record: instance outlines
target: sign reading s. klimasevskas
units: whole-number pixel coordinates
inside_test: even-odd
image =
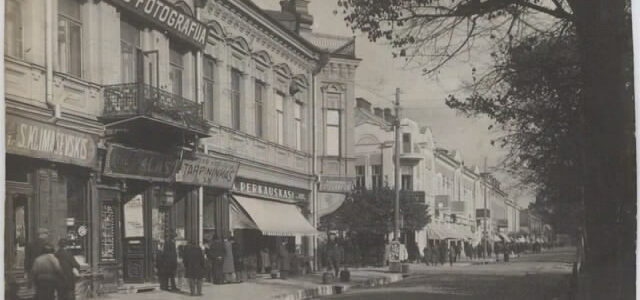
[[[162,0],[110,0],[111,3],[147,20],[192,44],[200,48],[205,48],[208,31],[207,26],[197,20],[169,2]]]

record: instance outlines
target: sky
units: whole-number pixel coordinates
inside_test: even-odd
[[[489,119],[480,117],[468,118],[445,106],[445,99],[449,94],[464,95],[463,84],[471,80],[471,71],[474,67],[481,69],[490,62],[488,53],[468,53],[451,62],[442,69],[436,77],[424,77],[419,69],[404,68],[404,58],[393,59],[390,46],[383,43],[371,43],[364,34],[354,33],[348,28],[341,14],[335,14],[337,0],[310,0],[309,11],[314,17],[313,32],[349,36],[356,36],[356,55],[362,60],[356,72],[356,97],[363,97],[375,106],[391,108],[394,100],[396,87],[400,88],[401,117],[406,117],[431,128],[438,147],[460,151],[467,166],[476,165],[482,170],[486,158],[489,171],[498,166],[506,151],[490,144],[491,140],[501,135],[499,131],[487,129],[493,123]],[[517,191],[512,187],[518,183],[498,173],[496,176],[503,182],[502,186],[524,207],[531,199],[530,193]],[[279,0],[253,0],[256,4],[264,9],[280,10]]]

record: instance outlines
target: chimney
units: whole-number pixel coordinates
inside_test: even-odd
[[[370,112],[371,110],[371,103],[369,102],[365,99],[360,97],[357,97],[356,100],[356,107],[364,109]]]
[[[385,121],[389,122],[393,122],[394,118],[394,117],[392,113],[390,108],[385,108],[384,111],[384,117]]]
[[[309,0],[281,0],[280,4],[282,12],[287,12],[295,15],[296,19],[296,26],[295,31],[299,34],[305,32],[311,32],[313,23],[313,16],[309,14],[308,10]]]
[[[383,115],[383,111],[382,108],[376,107],[374,109],[374,114],[379,117],[381,118],[385,117]]]

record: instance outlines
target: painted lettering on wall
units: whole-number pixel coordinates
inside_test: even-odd
[[[73,163],[88,166],[93,166],[95,162],[96,149],[95,142],[91,135],[23,118],[8,116],[6,121],[7,131],[6,139],[7,149],[10,153],[47,158],[57,161]]]
[[[202,48],[205,46],[208,33],[208,29],[206,25],[198,21],[175,6],[163,0],[111,0],[111,2],[149,20],[179,36],[186,39]]]
[[[233,184],[233,191],[248,194],[269,198],[292,201],[307,201],[307,193],[304,191],[292,188],[288,188],[279,186],[240,179]]]

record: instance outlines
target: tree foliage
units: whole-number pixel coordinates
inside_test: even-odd
[[[321,219],[321,228],[325,230],[336,230],[375,234],[384,235],[394,231],[394,204],[395,194],[393,190],[389,188],[383,188],[375,190],[356,190],[337,211]],[[429,221],[428,206],[422,202],[406,193],[401,193],[400,202],[400,211],[402,222],[401,226],[403,230],[417,231],[423,229]]]

